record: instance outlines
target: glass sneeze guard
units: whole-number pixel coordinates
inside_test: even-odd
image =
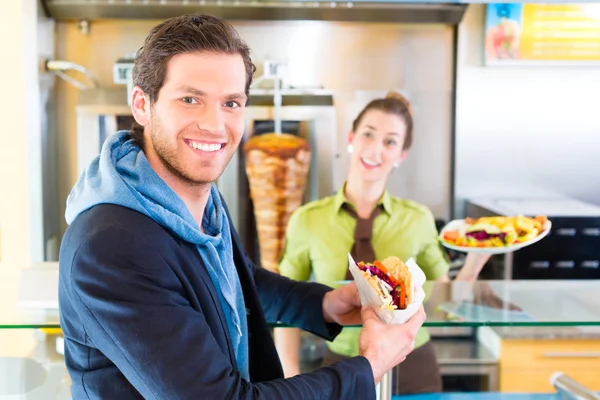
[[[424,286],[427,297],[425,301],[427,320],[424,325],[428,327],[523,326],[600,326],[600,280],[571,280],[567,281],[545,280],[478,281],[473,283],[455,281],[446,283],[436,282],[427,282]],[[49,328],[60,328],[58,310],[36,310],[15,306],[4,306],[0,315],[0,329]],[[270,321],[272,327],[290,327],[276,321]],[[334,287],[348,282],[336,282],[329,285]]]

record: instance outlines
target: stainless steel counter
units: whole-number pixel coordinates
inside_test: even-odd
[[[499,389],[498,374],[498,359],[482,344],[473,339],[432,339],[435,348],[439,366],[444,385],[444,391],[496,391]]]
[[[448,365],[452,364],[461,365],[469,364],[488,365],[492,365],[497,364],[497,360],[493,354],[483,345],[472,339],[433,339],[432,342],[435,347],[439,365]]]

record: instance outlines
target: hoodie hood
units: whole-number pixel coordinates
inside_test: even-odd
[[[155,172],[151,167],[143,151],[135,145],[128,131],[119,131],[106,140],[99,155],[84,171],[68,197],[65,217],[69,225],[81,213],[96,205],[105,203],[123,206],[147,215],[161,225],[167,227],[184,240],[196,244],[204,243],[211,236],[203,234],[183,201],[175,193]],[[222,212],[219,195],[214,184],[211,190],[211,200],[216,203],[214,209],[217,213]],[[217,231],[221,231],[220,222],[223,218],[214,218],[213,222],[220,226],[211,225]]]

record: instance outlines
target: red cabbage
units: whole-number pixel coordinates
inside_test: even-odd
[[[506,233],[502,232],[498,234],[490,234],[483,230],[479,230],[481,231],[466,232],[465,236],[474,238],[475,239],[479,241],[488,240],[488,239],[497,238],[495,237],[500,238],[503,242],[505,241]]]
[[[388,284],[392,289],[391,293],[390,293],[393,300],[394,305],[400,308],[400,298],[397,290],[389,276],[379,269],[373,265],[367,264],[362,265],[358,265],[358,268],[364,271],[369,271],[372,275],[376,276],[381,280]]]
[[[394,289],[391,294],[393,300],[393,304],[399,309],[400,309],[400,296],[401,294],[399,289]],[[402,295],[404,295],[403,293]]]

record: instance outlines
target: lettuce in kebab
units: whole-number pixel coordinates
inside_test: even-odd
[[[413,300],[413,294],[412,275],[409,269],[399,258],[393,256],[385,259],[381,262],[375,261],[371,263],[359,262],[357,266],[363,276],[371,286],[377,293],[382,302],[382,308],[386,308],[392,310],[405,310]]]

